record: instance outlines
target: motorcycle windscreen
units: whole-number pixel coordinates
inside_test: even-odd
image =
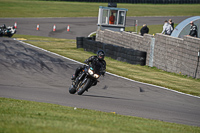
[[[94,70],[94,73],[98,74],[99,76],[102,71],[103,65],[101,62],[99,62],[96,61],[92,63],[92,66]]]

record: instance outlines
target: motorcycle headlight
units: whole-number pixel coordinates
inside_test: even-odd
[[[99,75],[98,74],[94,74],[95,79],[96,78],[99,78]]]
[[[93,75],[93,71],[90,69],[89,68],[88,73],[91,75]]]

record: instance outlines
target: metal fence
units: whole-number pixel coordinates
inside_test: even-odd
[[[109,2],[118,3],[134,3],[132,4],[142,3],[157,4],[193,4],[200,3],[200,0],[45,0],[48,1],[65,1],[80,2],[96,2],[109,3],[107,2],[111,3]]]

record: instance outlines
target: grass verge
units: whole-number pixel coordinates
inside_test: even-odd
[[[23,0],[0,0],[0,17],[96,17],[98,16],[99,6],[107,6],[107,3],[79,2],[73,2],[55,1]],[[198,16],[200,13],[200,4],[126,4],[118,3],[118,8],[127,8],[128,10],[127,16]]]
[[[148,83],[165,87],[171,89],[190,94],[198,96],[200,96],[200,79],[194,79],[190,77],[188,77],[184,75],[166,72],[162,70],[160,70],[154,67],[152,68],[147,66],[133,65],[123,62],[118,61],[108,57],[105,58],[105,59],[107,63],[107,71],[118,75],[132,79],[138,81]],[[76,41],[74,40],[62,39],[43,37],[32,36],[15,34],[14,37],[22,37],[27,39],[26,43],[27,42],[34,45],[56,53],[75,60],[82,62],[89,57],[93,55],[95,54],[93,53],[84,51],[83,49],[77,49],[76,46]],[[36,41],[33,40],[38,40]]]
[[[139,133],[196,133],[200,132],[200,127],[191,126],[172,123],[164,122],[156,120],[153,120],[136,117],[119,115],[115,113],[111,112],[109,113],[78,108],[78,109],[74,110],[74,108],[52,104],[46,103],[41,103],[29,101],[17,100],[5,98],[0,98],[0,132],[5,133],[56,133],[54,132],[60,133],[64,133],[68,132],[72,133],[90,133],[88,132],[95,133],[120,133],[130,132]]]

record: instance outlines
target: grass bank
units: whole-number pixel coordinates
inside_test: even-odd
[[[73,2],[55,1],[23,0],[0,0],[0,17],[54,17],[96,17],[98,16],[98,12],[99,6],[107,6],[107,3],[99,3]],[[126,4],[118,3],[118,8],[127,8],[128,10],[127,16],[198,16],[200,13],[200,4]]]
[[[198,96],[200,96],[200,79],[194,79],[190,77],[188,77],[184,75],[166,72],[153,67],[153,68],[146,66],[133,65],[123,62],[118,61],[108,57],[105,58],[105,59],[107,63],[107,71],[125,77],[138,81],[148,83],[165,87],[182,92]],[[45,49],[59,54],[72,59],[82,62],[89,57],[93,55],[95,54],[93,53],[84,51],[83,49],[77,49],[76,46],[76,40],[60,39],[54,38],[42,37],[23,35],[17,35],[17,34],[13,36],[16,37],[22,37],[27,39],[26,43],[27,42],[34,45]],[[33,40],[38,40],[36,41]]]
[[[67,133],[65,132],[74,133],[125,133],[129,132],[140,133],[196,133],[200,132],[200,127],[191,126],[172,123],[164,122],[156,120],[153,120],[136,117],[119,115],[112,112],[109,113],[78,108],[75,110],[71,107],[62,106],[53,104],[46,103],[42,103],[27,101],[10,99],[6,98],[0,98],[0,132],[5,133]]]

